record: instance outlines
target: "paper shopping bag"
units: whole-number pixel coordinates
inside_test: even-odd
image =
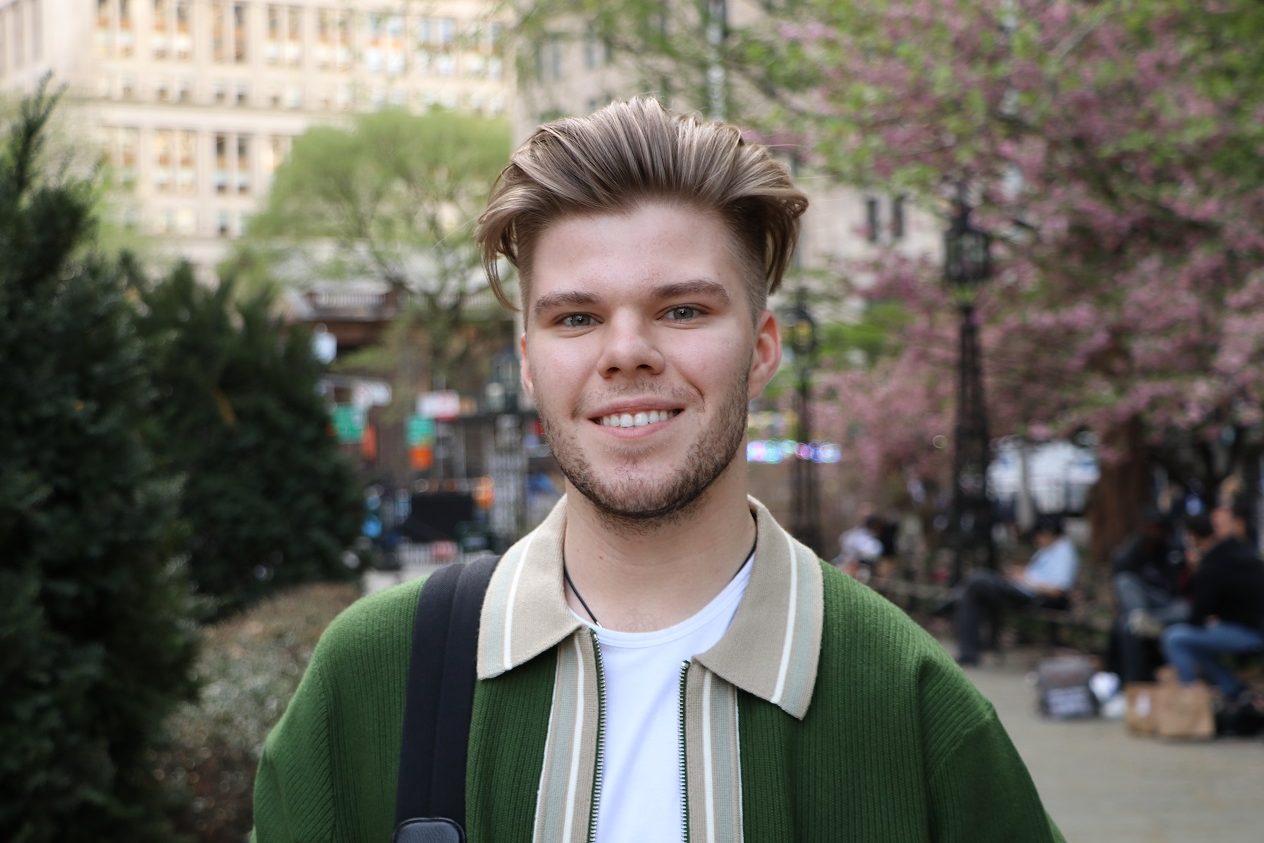
[[[1155,683],[1143,682],[1133,682],[1126,685],[1124,690],[1126,703],[1125,714],[1125,724],[1130,732],[1140,735],[1153,735],[1158,731],[1155,706],[1155,695],[1159,686]]]
[[[1160,684],[1155,691],[1154,706],[1157,733],[1160,737],[1187,739],[1205,739],[1214,737],[1215,729],[1210,688],[1203,683],[1186,685],[1176,684]]]

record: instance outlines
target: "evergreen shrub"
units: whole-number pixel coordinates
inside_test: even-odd
[[[279,587],[310,581],[347,579],[355,573],[343,559],[359,531],[364,505],[354,474],[332,435],[328,410],[317,386],[324,369],[313,355],[309,331],[284,324],[273,313],[268,292],[238,299],[231,278],[213,289],[197,282],[191,269],[184,264],[153,285],[132,273],[140,302],[138,322],[154,387],[148,409],[148,438],[164,469],[180,481],[180,511],[191,575],[215,618],[224,616]]]
[[[41,90],[6,124],[0,140],[0,813],[0,839],[12,843],[99,841],[171,841],[165,789],[147,762],[165,716],[194,690],[190,669],[196,650],[196,630],[191,623],[187,580],[173,558],[173,503],[138,432],[138,417],[147,400],[146,372],[120,268],[95,256],[92,182],[45,170],[41,154],[56,99]]]

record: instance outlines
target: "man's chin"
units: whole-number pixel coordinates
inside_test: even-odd
[[[647,525],[668,520],[674,521],[691,510],[704,495],[711,484],[696,488],[649,488],[633,490],[623,489],[594,488],[584,483],[574,484],[576,489],[605,518],[631,525]]]

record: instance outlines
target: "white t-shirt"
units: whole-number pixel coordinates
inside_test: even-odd
[[[709,604],[693,616],[670,628],[646,633],[621,632],[595,627],[600,645],[605,686],[605,718],[602,783],[597,811],[596,838],[599,843],[670,843],[683,840],[683,806],[679,748],[680,678],[686,661],[716,645],[727,630],[749,583],[752,565],[750,557],[735,576]]]

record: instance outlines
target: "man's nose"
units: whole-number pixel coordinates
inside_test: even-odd
[[[612,377],[618,374],[656,374],[662,371],[665,360],[650,326],[644,319],[631,315],[621,315],[613,318],[608,322],[602,350],[598,365],[599,370],[604,377]]]

